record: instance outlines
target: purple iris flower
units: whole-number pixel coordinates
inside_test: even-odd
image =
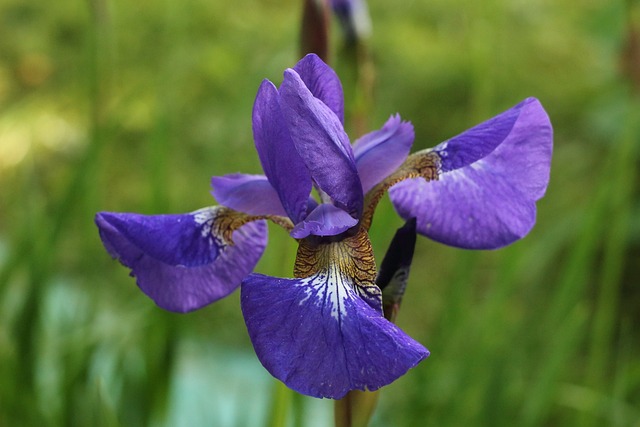
[[[411,124],[393,115],[381,129],[368,134],[351,144],[343,128],[344,105],[341,83],[333,70],[312,53],[284,72],[284,80],[279,88],[266,79],[260,86],[253,109],[253,137],[265,175],[235,174],[212,178],[213,194],[220,205],[185,214],[148,216],[130,213],[101,212],[95,217],[103,243],[110,254],[131,269],[139,287],[161,307],[176,312],[192,311],[224,297],[241,285],[241,307],[256,354],[267,370],[294,390],[312,396],[339,399],[352,389],[375,390],[390,383],[429,355],[429,351],[383,317],[381,290],[376,284],[376,266],[368,234],[376,205],[387,190],[399,214],[406,219],[416,218],[417,232],[443,243],[464,248],[487,249],[504,246],[526,235],[535,222],[536,201],[543,196],[548,183],[552,148],[552,129],[547,115],[537,99],[529,98],[499,115],[433,148],[408,155],[415,135]],[[293,278],[276,278],[252,272],[267,244],[267,219],[286,228],[299,244]]]

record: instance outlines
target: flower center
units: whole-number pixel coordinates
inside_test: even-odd
[[[330,277],[340,276],[347,283],[353,284],[354,291],[376,310],[381,311],[382,298],[380,288],[375,284],[376,268],[372,247],[367,232],[364,228],[360,228],[355,235],[345,237],[339,241],[322,241],[312,238],[300,239],[294,269],[294,276],[298,278],[305,278],[322,273]]]

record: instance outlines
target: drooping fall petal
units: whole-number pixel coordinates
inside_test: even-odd
[[[229,211],[216,207],[200,209],[189,214],[148,216],[138,214],[103,212],[96,214],[96,222],[104,245],[108,252],[131,270],[131,274],[136,277],[138,286],[159,306],[167,310],[178,312],[192,311],[226,296],[238,287],[243,279],[254,269],[266,245],[267,237],[266,224],[262,221],[247,223],[233,233],[233,242],[226,239],[223,228]]]
[[[241,290],[241,306],[249,334],[259,360],[271,374],[296,391],[310,396],[340,399],[350,390],[375,390],[392,382],[428,356],[429,352],[361,299],[354,290],[350,277],[343,275],[337,268],[326,273],[321,273],[302,279],[283,279],[254,274],[247,277],[243,282]]]
[[[431,151],[440,158],[440,169],[437,181],[427,182],[420,178],[403,181],[391,189],[390,196],[400,215],[405,218],[417,217],[418,232],[435,240],[449,245],[472,249],[492,249],[504,246],[525,236],[535,224],[536,201],[544,195],[549,179],[553,138],[550,120],[538,100],[529,98],[507,111],[439,145]]]

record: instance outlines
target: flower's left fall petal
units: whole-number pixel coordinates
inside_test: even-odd
[[[355,218],[359,218],[362,212],[363,194],[358,172],[348,138],[339,119],[324,103],[313,96],[296,71],[289,69],[284,72],[284,80],[280,89],[280,104],[296,149],[318,187],[332,198],[334,204],[346,211]]]
[[[233,233],[233,243],[225,239],[221,223],[226,222],[224,210],[214,207],[199,210],[188,214],[151,216],[129,213],[100,212],[95,219],[103,243],[108,252],[131,270],[131,275],[136,277],[138,286],[159,306],[167,310],[178,312],[188,312],[209,304],[231,293],[254,268],[266,246],[267,230],[264,220],[243,225]]]
[[[367,134],[356,140],[353,147],[355,160],[362,185],[365,194],[400,166],[406,159],[410,151],[415,136],[413,127],[410,122],[403,122],[398,114],[390,117],[381,129]]]
[[[394,381],[430,354],[426,349],[373,309],[356,294],[349,278],[341,276],[335,268],[326,273],[321,273],[302,279],[283,279],[253,274],[244,279],[241,289],[241,306],[249,334],[258,358],[270,373],[294,390],[310,396],[340,399],[350,390],[375,390]]]
[[[344,100],[341,82],[334,70],[325,63],[315,54],[308,54],[296,64],[294,68],[313,96],[325,103],[335,114],[342,124],[344,122]]]
[[[230,175],[212,177],[211,182],[213,190],[212,194],[219,204],[251,215],[270,215],[287,216],[277,192],[272,186],[266,176],[262,175],[236,174],[228,174]]]
[[[301,222],[296,225],[290,234],[297,239],[301,239],[310,235],[321,236],[333,236],[341,233],[356,225],[358,221],[343,210],[330,204],[320,204]]]
[[[538,100],[529,98],[507,111],[434,148],[433,152],[439,156],[441,169],[437,181],[427,182],[420,178],[403,181],[391,189],[390,195],[397,210],[405,218],[416,217],[419,232],[439,242],[458,247],[473,249],[493,249],[507,245],[525,236],[534,225],[536,214],[536,201],[544,195],[549,179],[553,140],[551,122]]]

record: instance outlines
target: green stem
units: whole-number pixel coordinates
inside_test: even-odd
[[[290,416],[292,405],[293,391],[288,388],[280,381],[276,381],[273,390],[272,397],[273,401],[270,412],[267,426],[274,427],[281,427],[287,425],[287,422]]]
[[[352,390],[342,399],[335,401],[334,408],[335,427],[364,427],[368,426],[370,420],[375,410],[379,396],[379,390],[372,392],[368,391]]]

